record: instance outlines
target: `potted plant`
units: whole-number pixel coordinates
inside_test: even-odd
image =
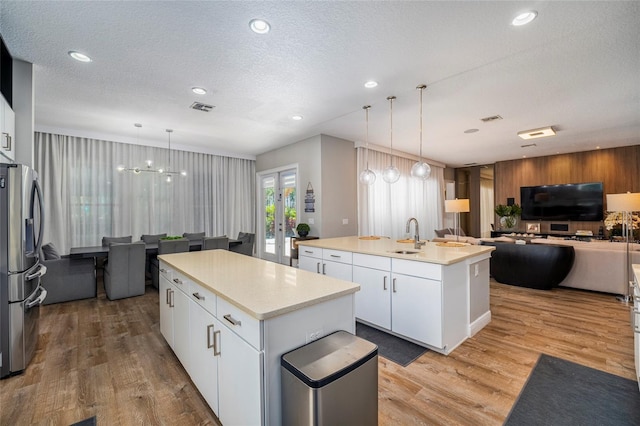
[[[502,228],[507,229],[513,229],[517,224],[517,220],[522,211],[521,207],[517,204],[509,205],[511,206],[499,204],[495,208],[495,212],[500,218],[500,224]]]
[[[304,238],[305,237],[307,236],[310,230],[310,226],[308,224],[304,223],[299,223],[296,228],[296,232],[297,231],[299,236]]]

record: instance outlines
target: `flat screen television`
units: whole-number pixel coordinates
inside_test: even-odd
[[[521,219],[526,220],[586,221],[603,221],[603,187],[602,182],[588,183],[520,187],[522,212]]]

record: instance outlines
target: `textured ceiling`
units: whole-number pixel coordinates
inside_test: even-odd
[[[52,1],[42,2],[1,0],[0,5],[0,32],[14,57],[35,64],[35,129],[162,145],[165,141],[165,128],[173,128],[172,143],[178,147],[251,156],[322,133],[359,142],[365,135],[363,105],[371,103],[369,143],[389,146],[389,95],[394,95],[394,148],[417,155],[419,148],[419,96],[415,86],[424,82],[424,156],[453,166],[596,149],[640,143],[640,2],[486,1],[458,2],[258,2]],[[551,125],[558,130],[557,136],[534,141],[538,146],[525,149],[516,132]],[[508,25],[517,13],[529,9],[538,10],[538,18],[526,27]],[[269,20],[273,31],[260,37],[249,30],[248,21],[257,17]],[[66,52],[76,49],[94,58],[88,65],[71,60]],[[195,100],[216,106],[209,114],[188,109]],[[189,90],[194,86],[206,87],[208,94],[198,97]],[[479,118],[498,114],[504,119],[484,124]],[[365,89],[362,84],[372,78],[380,83],[376,89]],[[289,119],[295,113],[305,116],[301,122]],[[480,129],[475,134],[462,133],[469,128]],[[135,122],[144,124],[138,135]]]

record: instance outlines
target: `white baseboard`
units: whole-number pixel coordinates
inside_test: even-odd
[[[491,322],[491,311],[487,311],[486,313],[482,315],[476,320],[469,325],[469,337],[473,336],[484,327]]]

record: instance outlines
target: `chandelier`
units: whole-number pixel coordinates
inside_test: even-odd
[[[172,182],[174,175],[186,176],[188,174],[184,170],[179,172],[171,170],[171,137],[172,129],[166,129],[168,136],[168,165],[167,169],[159,168],[156,169],[152,167],[153,163],[151,160],[147,160],[145,167],[127,167],[123,165],[118,166],[117,169],[120,172],[127,171],[135,173],[133,174],[148,173],[156,173],[162,175],[168,183]],[[135,123],[134,125],[138,130],[138,137],[139,135],[139,129],[143,126],[139,123]]]

